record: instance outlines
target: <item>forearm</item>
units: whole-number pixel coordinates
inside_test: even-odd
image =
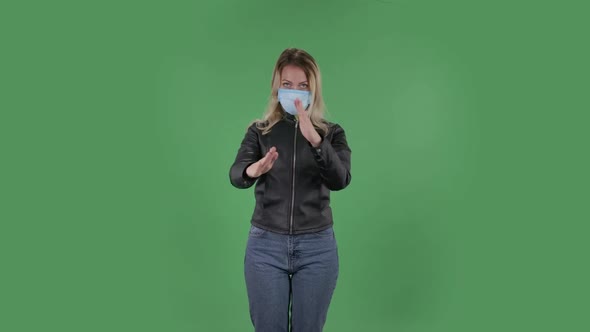
[[[246,133],[238,151],[234,162],[230,168],[229,175],[231,184],[237,188],[243,189],[251,187],[256,182],[256,178],[252,177],[247,173],[247,169],[253,164],[259,160],[261,156],[260,155],[257,137],[253,126],[251,126]]]
[[[254,177],[252,177],[247,173],[247,169],[254,163],[250,161],[244,161],[242,162],[238,162],[234,163],[230,169],[230,181],[233,186],[240,189],[246,189],[250,187],[258,180]]]
[[[327,187],[331,190],[341,190],[348,186],[351,180],[350,165],[350,150],[347,148],[337,152],[334,148],[328,141],[324,140],[316,148],[310,143],[313,155],[319,167],[321,176]]]

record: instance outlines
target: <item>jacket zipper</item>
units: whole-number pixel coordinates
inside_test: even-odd
[[[294,208],[294,204],[295,182],[295,171],[296,159],[297,137],[298,122],[296,118],[295,123],[294,145],[293,155],[292,174],[292,182],[291,201],[290,222],[290,229],[289,233],[292,234],[293,232],[293,228]]]

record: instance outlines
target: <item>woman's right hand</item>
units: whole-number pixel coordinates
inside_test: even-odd
[[[264,174],[270,170],[273,166],[278,157],[278,153],[275,147],[273,146],[262,159],[250,165],[246,170],[247,175],[252,178],[256,178]]]

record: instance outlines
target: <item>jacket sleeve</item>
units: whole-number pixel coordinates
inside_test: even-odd
[[[315,148],[310,144],[314,157],[320,168],[320,174],[324,182],[329,189],[335,191],[343,189],[348,186],[351,180],[351,150],[348,145],[346,138],[345,131],[336,123],[333,127],[332,139],[322,138],[322,142],[320,143],[319,147]]]
[[[235,188],[244,189],[251,187],[256,182],[257,178],[252,178],[247,175],[246,172],[247,167],[261,159],[261,154],[258,141],[258,134],[255,128],[255,123],[248,128],[248,129],[243,139],[234,162],[231,167],[229,172],[230,182]]]

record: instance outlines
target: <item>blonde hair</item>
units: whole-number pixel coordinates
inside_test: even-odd
[[[325,136],[328,132],[328,126],[327,122],[324,118],[325,106],[322,95],[321,80],[320,70],[314,58],[304,50],[295,48],[287,48],[281,54],[276,62],[271,81],[271,92],[266,111],[262,119],[254,120],[250,125],[255,122],[257,128],[261,130],[263,135],[269,133],[272,127],[282,119],[284,112],[278,101],[278,92],[281,82],[281,73],[284,67],[288,65],[293,65],[302,69],[306,75],[309,84],[311,95],[310,104],[307,110],[309,114],[312,123],[320,135]]]

